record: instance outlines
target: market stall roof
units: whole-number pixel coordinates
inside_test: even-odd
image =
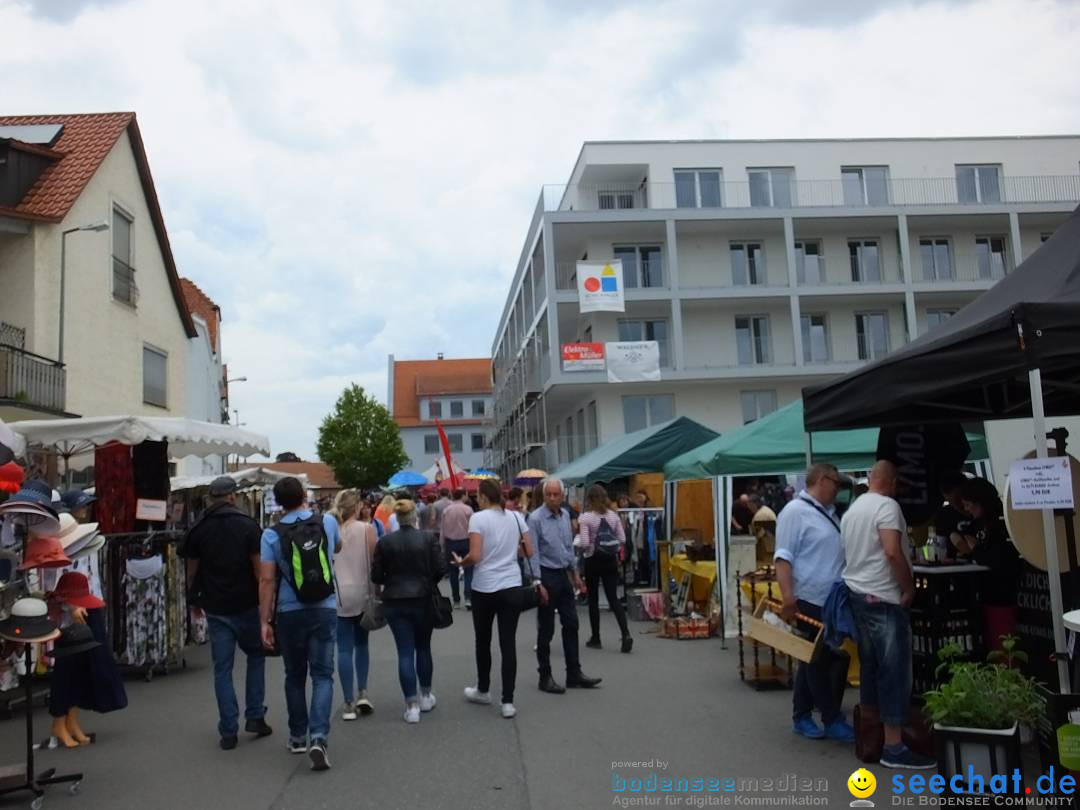
[[[170,492],[176,492],[207,487],[215,480],[222,475],[230,477],[236,481],[240,490],[258,487],[271,486],[283,478],[290,477],[289,473],[275,471],[262,467],[256,467],[217,475],[191,476],[177,476],[170,479]],[[307,475],[296,476],[307,489]]]
[[[813,430],[861,426],[1018,418],[1032,414],[1028,370],[1041,368],[1046,416],[1059,416],[1080,414],[1080,211],[1079,207],[1036,252],[998,283],[935,329],[882,359],[832,381],[804,389],[806,427]]]
[[[665,480],[692,480],[728,475],[758,475],[796,473],[806,469],[806,436],[803,426],[803,402],[799,400],[738,429],[718,437],[669,461],[664,467]],[[875,463],[879,431],[877,427],[842,431],[828,431],[813,433],[813,461],[831,463],[843,470],[867,470]],[[971,449],[969,458],[979,460],[987,458],[986,437],[970,432],[967,436]]]
[[[269,455],[270,445],[267,437],[227,425],[174,417],[130,416],[102,416],[52,420],[30,420],[11,423],[11,429],[22,435],[28,443],[55,447],[66,455],[89,451],[94,447],[114,441],[129,445],[135,445],[147,440],[168,442],[170,456],[177,458],[192,455],[202,456],[233,453],[241,455]]]
[[[587,484],[600,481],[608,481],[640,473],[659,472],[667,461],[718,436],[716,432],[686,417],[679,418],[621,436],[593,450],[555,471],[553,475],[568,484]]]

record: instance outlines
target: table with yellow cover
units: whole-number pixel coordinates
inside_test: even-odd
[[[688,572],[691,576],[691,586],[689,598],[702,609],[708,604],[717,575],[717,566],[715,560],[692,561],[684,554],[674,555],[670,560],[669,565],[672,576],[677,583],[681,581]]]

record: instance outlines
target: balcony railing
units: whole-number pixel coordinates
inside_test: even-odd
[[[1004,203],[1075,203],[1080,201],[1080,175],[1048,175],[1020,177],[1000,177],[998,186],[980,195],[954,177],[889,179],[854,194],[851,183],[840,180],[773,180],[770,193],[762,195],[761,186],[735,181],[720,183],[720,205],[705,208],[746,209],[750,208],[867,207],[967,205],[992,205]],[[606,211],[678,208],[675,182],[647,182],[641,183],[567,184],[544,186],[542,196],[545,211]],[[784,193],[775,193],[778,183]]]
[[[56,411],[64,411],[66,402],[66,371],[63,364],[14,347],[0,345],[0,398],[31,407]]]
[[[139,291],[135,281],[135,269],[114,255],[113,260],[113,295],[116,300],[133,306],[137,304]]]
[[[623,262],[624,288],[628,290],[641,289],[664,289],[668,286],[667,277],[664,267],[664,261],[660,260],[640,260],[634,263],[628,262]],[[577,262],[568,262],[556,262],[556,290],[577,290]],[[620,260],[612,260],[613,265]]]

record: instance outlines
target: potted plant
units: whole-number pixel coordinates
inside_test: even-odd
[[[1044,713],[1045,706],[1036,681],[1026,677],[1012,665],[1026,661],[1026,655],[1016,648],[1016,636],[1003,636],[1001,650],[989,654],[987,663],[961,660],[962,650],[957,644],[948,644],[939,651],[938,676],[947,675],[940,687],[925,694],[925,710],[934,724],[939,773],[947,779],[960,773],[967,781],[969,766],[988,783],[991,776],[1010,773],[1020,766],[1020,724],[1032,727]]]

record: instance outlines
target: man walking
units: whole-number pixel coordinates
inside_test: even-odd
[[[209,488],[210,506],[187,534],[182,555],[187,558],[187,579],[191,603],[206,612],[219,721],[220,746],[224,751],[236,748],[239,725],[239,709],[233,682],[233,669],[237,645],[246,655],[245,706],[245,731],[264,738],[273,732],[265,721],[265,652],[260,641],[258,602],[258,585],[261,530],[255,521],[235,506],[236,481],[230,477],[222,476],[212,481]]]
[[[807,472],[806,487],[777,517],[774,562],[783,603],[782,617],[789,622],[797,612],[820,621],[823,607],[834,583],[840,579],[844,563],[844,549],[834,503],[842,483],[837,469],[831,464],[814,464]],[[828,738],[848,742],[855,741],[854,730],[845,720],[841,708],[850,658],[824,645],[815,661],[799,664],[793,691],[793,731],[810,739]],[[813,720],[813,708],[819,709],[824,729]]]
[[[333,692],[334,651],[337,619],[333,579],[333,554],[341,550],[338,522],[331,514],[317,516],[305,506],[305,493],[302,483],[293,476],[277,481],[273,490],[277,503],[286,511],[279,523],[262,533],[259,599],[262,641],[269,650],[279,643],[285,669],[285,692],[289,725],[288,750],[296,754],[309,753],[313,770],[322,771],[330,768],[327,748]],[[311,671],[312,693],[309,712],[306,695],[307,673]]]
[[[566,688],[594,688],[603,679],[587,677],[582,671],[579,657],[578,634],[579,623],[574,590],[581,590],[582,582],[576,567],[570,514],[563,506],[566,491],[560,479],[548,478],[542,488],[544,504],[529,515],[527,524],[537,550],[529,560],[533,576],[540,579],[540,604],[538,608],[538,630],[537,653],[539,668],[539,690],[553,694],[563,694],[566,690],[553,679],[550,658],[550,645],[554,635],[555,611],[559,613],[566,670]]]
[[[850,591],[849,602],[858,634],[861,704],[878,709],[884,728],[884,746],[880,760],[883,767],[906,769],[929,769],[937,767],[935,761],[912,751],[903,744],[901,732],[908,719],[912,686],[912,660],[911,631],[908,610],[915,598],[906,521],[894,497],[897,485],[897,469],[890,461],[876,462],[870,473],[868,492],[857,498],[842,520],[841,525],[846,562],[842,576]]]
[[[440,533],[443,540],[443,549],[449,569],[453,603],[456,608],[461,604],[459,584],[462,574],[461,568],[451,562],[452,555],[456,554],[463,559],[469,552],[468,527],[474,510],[465,502],[465,490],[460,488],[454,491],[454,501],[446,506],[441,513]],[[471,585],[475,568],[471,566],[464,569],[464,597],[466,609],[471,609]]]

